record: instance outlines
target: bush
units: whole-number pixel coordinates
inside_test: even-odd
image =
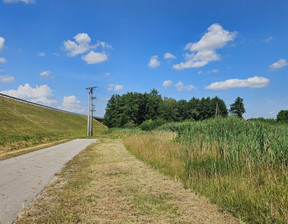
[[[132,129],[136,127],[136,124],[132,121],[127,122],[124,126],[124,128]]]
[[[277,115],[277,122],[288,122],[288,110],[281,110]]]
[[[158,118],[155,120],[150,119],[143,122],[139,127],[141,130],[150,131],[157,128],[158,127],[159,127],[165,123],[165,120],[161,118]]]

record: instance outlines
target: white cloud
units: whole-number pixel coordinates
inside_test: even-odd
[[[1,37],[0,38],[0,52],[3,50],[5,41],[5,38]]]
[[[209,71],[207,71],[207,74],[214,73],[218,73],[219,71],[219,69],[213,69]]]
[[[280,59],[280,60],[276,62],[271,65],[270,64],[270,69],[275,70],[281,69],[282,68],[288,65],[288,61],[287,63],[286,59]]]
[[[14,81],[15,80],[13,76],[5,75],[0,75],[0,83],[9,83]]]
[[[64,42],[64,50],[66,50],[68,55],[69,56],[73,57],[86,52],[90,50],[91,49],[95,48],[95,46],[90,45],[91,39],[87,33],[79,33],[73,37],[76,40],[74,41],[69,40],[65,41]]]
[[[64,41],[64,47],[63,49],[68,52],[67,55],[73,57],[87,52],[92,49],[97,49],[95,48],[101,47],[104,49],[112,49],[112,46],[108,44],[103,41],[96,41],[98,42],[94,45],[90,45],[91,39],[87,33],[79,33],[73,37],[75,41],[71,41],[71,40]],[[94,51],[90,51],[90,53],[92,52]]]
[[[108,55],[107,57],[106,53],[102,53],[91,51],[87,54],[88,55],[82,56],[82,60],[86,61],[88,65],[89,64],[96,64],[101,63],[107,60],[108,60]]]
[[[106,76],[110,76],[112,74],[108,72],[105,73]]]
[[[104,49],[112,49],[112,46],[108,44],[103,41],[97,41],[96,46],[95,44],[95,48],[99,47],[99,46],[103,48]]]
[[[6,63],[7,61],[4,57],[0,57],[0,63]]]
[[[81,107],[80,103],[82,103],[78,100],[77,99],[74,95],[70,95],[72,96],[64,96],[62,106],[61,105],[60,109],[73,112],[79,113],[83,113],[84,111],[85,110]]]
[[[162,85],[162,86],[166,88],[166,89],[172,85],[172,81],[170,80],[165,80]]]
[[[246,87],[251,88],[263,88],[267,86],[269,84],[270,80],[266,78],[262,77],[255,76],[247,79],[231,79],[223,81],[217,82],[215,82],[206,87],[205,88],[205,89],[218,90],[224,90],[232,88],[242,88]]]
[[[123,86],[122,85],[114,84],[110,84],[107,86],[109,86],[107,90],[112,91],[119,91],[123,89]]]
[[[202,73],[201,69],[199,72],[198,70],[198,74],[201,75]]]
[[[263,41],[267,43],[268,42],[269,42],[274,38],[271,36],[267,38],[263,40]]]
[[[22,2],[26,4],[33,3],[35,3],[35,0],[3,0],[4,3],[13,3]]]
[[[217,61],[221,59],[220,55],[216,53],[216,50],[223,47],[230,41],[234,40],[236,36],[236,32],[231,32],[223,29],[221,25],[217,24],[212,24],[208,29],[208,30],[202,37],[198,42],[193,43],[189,43],[185,46],[184,50],[190,50],[191,54],[185,53],[185,61],[178,64],[173,65],[173,68],[177,69],[177,70],[189,68],[193,68],[202,67],[212,61]]]
[[[179,82],[175,84],[175,86],[178,91],[182,91],[185,90],[190,91],[195,88],[193,85],[189,84],[185,86],[184,83],[179,81]]]
[[[73,37],[75,41],[71,41],[71,40],[64,41],[64,45],[63,50],[67,51],[67,55],[71,57],[74,57],[80,54],[83,54],[89,51],[90,51],[88,54],[84,55],[80,58],[88,64],[96,64],[101,63],[107,60],[108,60],[108,54],[105,52],[96,52],[90,49],[95,49],[100,47],[103,49],[112,49],[112,46],[108,44],[103,41],[99,41],[94,45],[90,45],[91,39],[87,33],[79,33]]]
[[[164,59],[177,59],[175,58],[177,57],[172,54],[168,52],[166,54],[165,52]]]
[[[154,57],[153,55],[150,59],[148,66],[152,68],[156,68],[160,66],[160,62],[158,61],[158,57],[156,54]]]
[[[47,105],[52,105],[57,103],[57,101],[52,98],[53,96],[52,92],[49,86],[45,85],[38,86],[37,84],[35,88],[34,88],[29,85],[31,84],[25,84],[24,86],[20,85],[17,90],[13,90],[1,91],[2,93],[19,98],[25,99],[36,103],[41,103]]]
[[[51,71],[47,70],[48,71],[41,72],[40,75],[41,76],[47,77],[48,76],[51,74]]]
[[[36,54],[38,55],[36,56],[44,57],[45,55],[45,53],[44,52],[40,52]]]

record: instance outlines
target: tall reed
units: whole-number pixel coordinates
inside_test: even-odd
[[[137,134],[124,138],[124,142],[128,149],[138,157],[168,175],[181,179],[185,186],[194,190],[207,197],[214,203],[248,223],[288,223],[288,137],[288,125],[272,125],[257,121],[247,121],[231,117],[225,119],[221,118],[207,120],[199,122],[190,122],[182,124],[178,127],[177,136],[173,141],[155,133]]]

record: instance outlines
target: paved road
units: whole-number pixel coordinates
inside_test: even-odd
[[[64,167],[65,163],[72,159],[76,155],[92,143],[98,141],[94,139],[78,139],[55,146],[47,148],[9,159],[0,162],[0,224],[12,223],[13,221],[21,211],[32,202],[35,197],[45,188],[54,175]]]

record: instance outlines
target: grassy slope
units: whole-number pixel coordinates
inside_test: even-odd
[[[53,141],[57,140],[81,137],[85,137],[87,132],[87,116],[75,115],[43,108],[23,103],[13,100],[1,97],[0,98],[0,152],[10,151],[16,149]],[[107,129],[105,126],[94,120],[94,134],[98,133]]]

